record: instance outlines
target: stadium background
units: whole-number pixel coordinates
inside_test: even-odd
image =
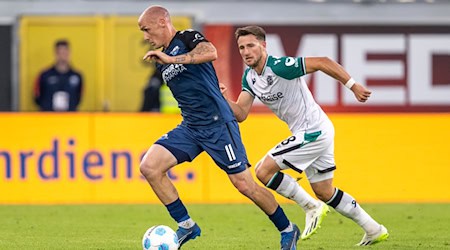
[[[318,102],[328,111],[336,129],[336,185],[356,196],[360,202],[450,202],[449,184],[450,166],[450,3],[446,1],[419,1],[412,3],[397,1],[334,1],[330,4],[305,1],[156,1],[150,3],[164,5],[170,10],[179,29],[193,27],[202,31],[218,47],[219,59],[214,63],[221,82],[229,84],[235,97],[240,92],[240,78],[243,66],[236,49],[233,33],[237,26],[256,24],[264,26],[268,32],[269,51],[276,55],[328,56],[340,62],[358,80],[366,83],[373,92],[373,98],[363,106],[354,102],[350,93],[319,72],[307,79]],[[139,174],[138,167],[141,156],[153,141],[180,122],[180,116],[136,113],[142,100],[142,90],[153,69],[140,61],[147,48],[136,23],[137,15],[151,2],[145,1],[79,1],[0,1],[0,89],[0,129],[0,204],[109,203],[158,203],[157,199]],[[73,65],[84,73],[86,86],[80,114],[40,114],[32,102],[32,86],[38,71],[51,64],[53,40],[66,37],[72,44]],[[235,191],[225,176],[206,155],[202,155],[193,162],[178,167],[170,173],[186,203],[240,203],[248,201]],[[249,120],[240,126],[250,160],[254,164],[270,148],[289,134],[287,127],[260,105],[256,105]],[[303,180],[301,184],[310,192],[307,182]]]

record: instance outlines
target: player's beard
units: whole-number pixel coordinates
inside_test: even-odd
[[[255,61],[253,64],[249,65],[248,66],[252,68],[257,68],[258,66],[261,62],[262,56],[259,56]]]
[[[262,57],[263,59],[264,52],[262,48],[260,48],[260,53],[258,57],[255,58],[257,58],[253,64],[249,65],[248,66],[254,69],[258,67],[260,63],[264,63],[266,62],[262,62]]]

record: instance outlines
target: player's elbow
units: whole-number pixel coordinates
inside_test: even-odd
[[[238,114],[240,115],[236,115],[236,120],[240,123],[246,120],[247,116],[246,114]]]
[[[318,71],[322,71],[326,68],[329,67],[330,64],[332,64],[333,60],[328,57],[324,56],[326,57],[312,57],[307,59],[310,59],[306,62],[307,68],[307,73],[312,73]]]
[[[215,61],[218,57],[217,51],[214,46],[210,53],[210,59],[211,61]]]

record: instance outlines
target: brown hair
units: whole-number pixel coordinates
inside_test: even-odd
[[[61,39],[56,41],[54,47],[56,48],[54,49],[61,47],[69,47],[69,44],[68,40],[64,39]]]
[[[253,35],[259,40],[264,41],[265,41],[266,37],[266,33],[263,28],[260,28],[262,27],[251,25],[253,26],[249,26],[238,28],[235,33],[235,37],[237,40],[240,36]]]

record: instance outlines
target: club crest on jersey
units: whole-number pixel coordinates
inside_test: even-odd
[[[256,83],[256,79],[254,78],[252,78],[252,84],[254,85]]]
[[[272,75],[268,75],[270,76],[267,76],[267,82],[269,86],[273,84],[273,79]]]
[[[173,56],[177,55],[178,52],[180,48],[178,47],[180,46],[175,46],[169,54]]]

